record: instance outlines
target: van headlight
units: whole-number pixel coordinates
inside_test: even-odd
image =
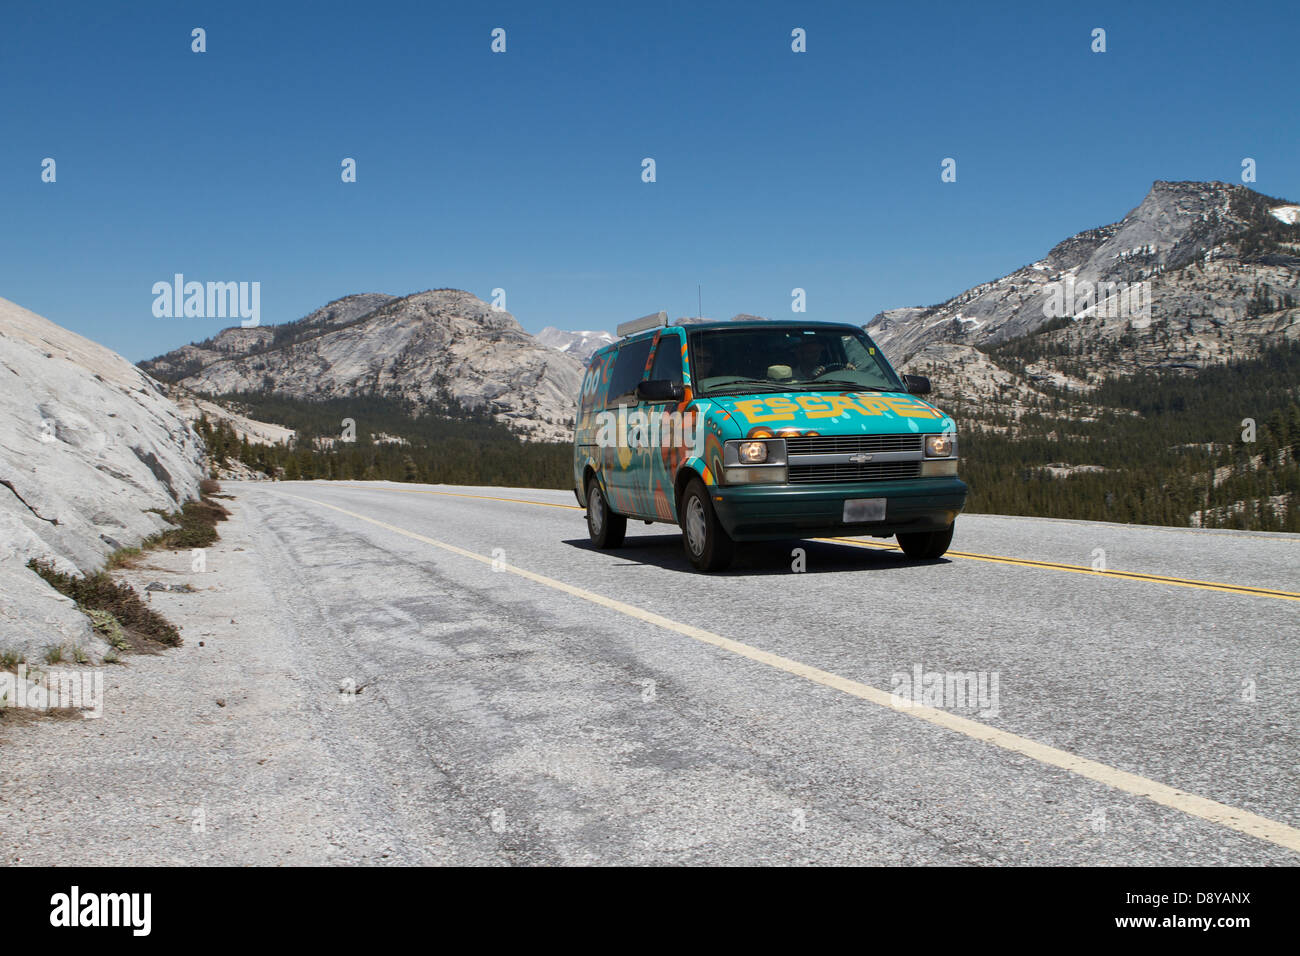
[[[955,456],[955,438],[950,434],[929,435],[925,437],[924,448],[925,456],[931,458],[947,458]]]
[[[760,440],[750,439],[724,441],[722,478],[723,484],[783,483],[787,482],[786,453],[786,443],[784,439],[769,438]]]

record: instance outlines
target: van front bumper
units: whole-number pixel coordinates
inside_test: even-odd
[[[956,476],[857,483],[715,486],[709,488],[713,506],[723,527],[734,540],[752,540],[828,536],[891,536],[897,533],[935,531],[947,528],[961,511],[968,493],[967,485]],[[887,499],[884,521],[845,523],[842,519],[846,499],[883,498]]]

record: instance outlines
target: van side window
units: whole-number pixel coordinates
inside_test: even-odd
[[[607,406],[635,403],[635,398],[632,394],[636,386],[642,379],[652,342],[651,338],[647,337],[624,346],[619,349],[611,375],[606,402]]]
[[[613,357],[612,353],[601,354],[597,353],[591,360],[583,380],[580,407],[580,416],[585,415],[595,407],[601,395],[601,384],[605,369]]]
[[[667,380],[679,385],[683,385],[683,369],[681,357],[681,340],[675,335],[664,335],[660,339],[656,352],[652,369],[649,376],[650,380]]]

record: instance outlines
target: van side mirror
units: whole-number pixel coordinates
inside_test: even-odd
[[[647,380],[639,382],[636,388],[636,396],[640,401],[651,402],[661,402],[682,401],[685,393],[683,385],[667,379]]]
[[[917,375],[903,374],[902,379],[903,383],[909,394],[918,395],[925,395],[931,393],[931,384],[928,377]]]

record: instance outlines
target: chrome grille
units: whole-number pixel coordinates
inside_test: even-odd
[[[920,477],[921,461],[868,462],[860,464],[848,463],[805,465],[791,464],[788,469],[788,483],[840,482],[859,482],[914,478]]]
[[[850,454],[907,451],[922,451],[923,436],[918,434],[895,435],[796,436],[786,438],[788,455],[815,454]]]

